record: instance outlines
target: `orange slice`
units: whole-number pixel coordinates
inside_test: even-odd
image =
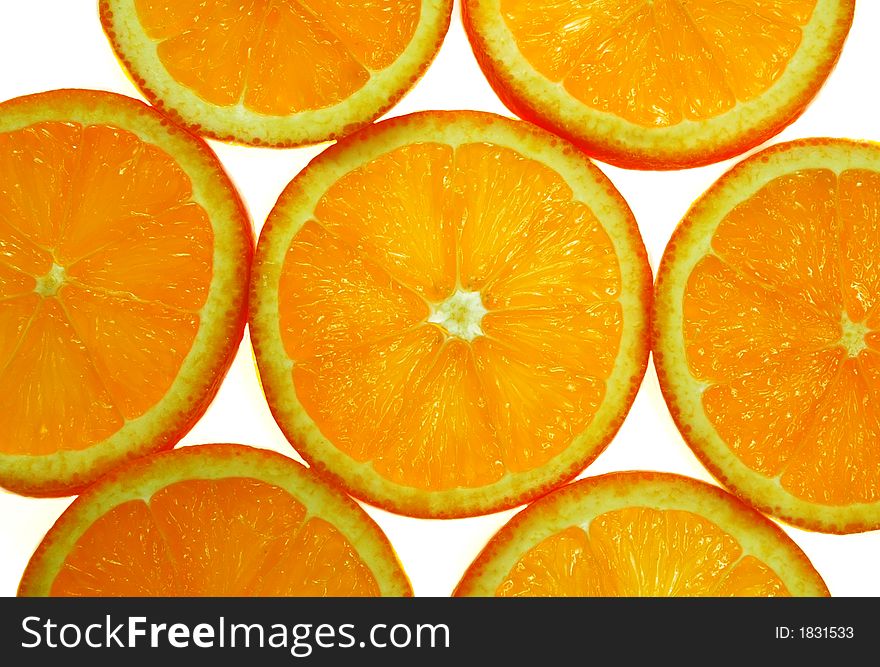
[[[74,502],[57,521],[38,548],[25,571],[18,591],[21,596],[89,596],[108,597],[185,596],[189,597],[294,596],[399,596],[412,594],[408,580],[383,532],[353,500],[317,479],[298,463],[273,452],[236,445],[208,445],[191,447],[142,459],[111,473]]]
[[[536,597],[725,597],[828,596],[827,587],[802,551],[779,527],[719,488],[689,478],[666,473],[622,472],[582,480],[549,494],[515,516],[495,534],[465,574],[454,593],[458,596]]]
[[[335,139],[372,122],[398,102],[422,74],[439,49],[450,22],[453,0],[373,0],[369,2],[342,0],[100,0],[101,21],[116,54],[140,90],[161,110],[192,130],[211,137],[255,145],[293,146]]]
[[[799,116],[821,87],[837,60],[853,19],[854,0],[541,0],[463,0],[465,26],[480,65],[503,102],[515,113],[576,143],[590,155],[623,167],[646,169],[671,169],[704,165],[740,154],[773,136]]]
[[[173,126],[146,105],[118,95],[88,91],[56,91],[0,103],[0,415],[0,486],[31,495],[62,495],[76,492],[122,461],[174,445],[204,412],[234,356],[243,333],[248,278],[253,242],[251,227],[236,192],[213,153],[202,141]]]
[[[646,366],[650,270],[638,231],[628,207],[608,180],[573,147],[525,123],[476,112],[426,112],[387,121],[340,142],[313,161],[286,189],[261,232],[252,285],[251,331],[263,385],[275,418],[298,452],[358,497],[398,513],[433,517],[465,516],[515,506],[576,475],[604,449],[628,411]]]
[[[655,361],[668,404],[686,440],[709,469],[729,487],[758,508],[798,525],[827,532],[851,532],[880,528],[880,322],[877,306],[880,286],[880,146],[820,138],[779,145],[748,159],[723,176],[693,207],[674,234],[661,265],[657,288]]]

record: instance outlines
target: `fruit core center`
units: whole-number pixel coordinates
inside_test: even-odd
[[[484,335],[481,326],[482,317],[488,312],[482,302],[479,292],[458,290],[443,302],[431,305],[431,315],[427,321],[441,325],[450,335],[470,342],[478,336]]]
[[[45,297],[55,296],[65,281],[65,270],[62,266],[53,263],[52,267],[48,273],[38,278],[34,291],[39,294]]]
[[[867,347],[865,336],[872,330],[863,322],[853,322],[845,313],[842,318],[842,333],[839,344],[845,348],[850,356],[856,357],[861,351]]]

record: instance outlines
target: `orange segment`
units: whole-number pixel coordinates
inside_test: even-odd
[[[2,301],[26,295],[34,290],[36,286],[36,282],[33,277],[10,267],[0,261],[0,301]]]
[[[168,548],[151,515],[149,507],[141,500],[132,500],[118,506],[96,520],[80,538],[65,559],[55,579],[51,584],[50,594],[54,596],[95,596],[120,597],[169,596],[174,594],[178,578],[173,562],[169,558]]]
[[[315,215],[324,227],[387,269],[394,278],[431,300],[443,300],[456,286],[456,235],[460,217],[449,211],[444,202],[452,172],[453,152],[451,147],[438,144],[421,144],[397,149],[350,172],[334,183],[317,205]],[[402,191],[395,185],[402,181],[412,182],[412,190]],[[420,234],[411,234],[413,220],[420,220]]]
[[[2,213],[0,213],[0,268],[27,274],[34,277],[40,276],[48,273],[52,265],[52,258],[50,253],[46,250],[37,246],[25,236],[23,232],[14,227],[12,223],[5,221]],[[8,220],[19,220],[11,213],[6,213]]]
[[[330,149],[288,186],[263,230],[260,262],[254,282],[252,328],[260,374],[274,415],[290,440],[312,464],[328,470],[356,494],[384,507],[427,516],[450,516],[498,508],[568,476],[598,452],[620,422],[644,362],[645,341],[641,336],[648,269],[629,213],[607,181],[569,147],[538,131],[485,114],[431,112],[388,122]]]
[[[370,70],[379,70],[391,65],[397,55],[404,51],[416,31],[423,8],[422,3],[396,0],[376,0],[366,3],[361,0],[299,0],[299,4],[314,16],[319,17],[326,29],[342,42],[355,60]]]
[[[674,597],[712,594],[730,566],[742,555],[742,549],[735,539],[711,522],[693,513],[676,510],[659,511],[651,508],[629,507],[595,517],[589,528],[590,541],[598,557],[617,580],[615,587],[618,595],[631,596]]]
[[[202,207],[193,202],[151,217],[130,216],[123,228],[127,233],[98,246],[94,251],[69,266],[69,276],[77,282],[127,298],[161,304],[190,312],[196,312],[204,306],[213,275],[214,238],[210,220]],[[165,276],[164,280],[156,280],[157,275]]]
[[[698,166],[736,155],[777,133],[802,111],[823,83],[837,59],[853,18],[854,0],[732,0],[540,0],[528,3],[517,0],[464,0],[465,27],[477,59],[499,97],[515,113],[577,143],[591,155],[624,167],[666,169]]]
[[[263,18],[262,31],[256,40],[247,40],[258,45],[251,51],[247,77],[248,87],[242,99],[244,106],[258,113],[280,116],[334,105],[351,96],[368,82],[370,74],[352,55],[331,31],[327,29],[320,18],[305,11],[294,2],[273,5]]]
[[[367,596],[412,594],[409,585],[389,544],[379,529],[351,499],[323,484],[298,464],[277,454],[235,445],[209,445],[146,458],[124,467],[89,490],[63,514],[32,558],[18,591],[23,595],[86,596]]]
[[[658,279],[656,327],[658,371],[666,397],[688,443],[714,473],[756,505],[798,525],[831,532],[852,532],[880,526],[880,459],[873,444],[880,433],[880,419],[875,399],[880,393],[877,302],[880,283],[875,257],[880,247],[880,151],[876,146],[840,140],[806,140],[781,145],[752,157],[720,179],[693,208],[672,239]]]
[[[17,231],[34,245],[44,249],[54,247],[59,241],[72,196],[71,176],[78,173],[81,155],[79,149],[83,127],[76,123],[52,122],[36,122],[28,127],[0,134],[0,221]]]
[[[207,10],[201,2],[184,14],[184,7],[173,11],[155,1],[138,8],[139,17],[146,30],[154,39],[161,35],[157,50],[162,64],[177,81],[211,103],[224,106],[242,103],[252,111],[279,116],[336,104],[362,87],[371,76],[331,28],[340,28],[338,14],[328,24],[319,11],[314,13],[298,3],[267,3],[262,0],[243,2],[216,2]],[[400,40],[384,43],[382,61],[394,61],[412,37],[419,10],[417,2],[396,2],[387,7],[383,23],[375,21],[375,10],[367,9],[374,19],[361,29],[367,36],[371,27],[376,31],[372,40],[381,39],[383,32],[403,31]],[[399,9],[393,5],[403,6],[402,16],[397,16]],[[349,13],[348,19],[352,24],[357,19]],[[358,52],[365,56],[362,41]],[[358,14],[356,5],[348,8]],[[346,36],[351,40],[350,27]]]
[[[714,593],[718,597],[780,597],[790,595],[779,577],[762,562],[751,556],[745,556],[731,568]]]
[[[482,144],[469,144],[458,148],[455,157],[454,189],[451,198],[453,214],[462,224],[460,239],[460,281],[463,288],[470,290],[480,290],[509,260],[514,251],[528,239],[529,233],[536,233],[534,220],[550,216],[571,199],[572,193],[559,174],[546,166],[529,159],[507,147]]]
[[[594,596],[639,597],[751,596],[759,592],[764,596],[790,595],[779,577],[763,563],[749,556],[749,562],[741,561],[742,549],[735,539],[704,518],[689,512],[671,510],[661,511],[644,507],[632,507],[602,514],[593,520],[587,533],[579,527],[571,527],[546,539],[522,556],[495,592],[499,596]]]
[[[8,365],[21,346],[23,338],[36,316],[41,305],[41,298],[32,292],[18,297],[0,299],[0,330],[4,334],[0,339],[0,372],[5,372]]]
[[[864,352],[857,358],[848,358],[829,384],[821,403],[815,406],[811,427],[802,437],[800,446],[794,452],[780,480],[784,488],[796,496],[812,502],[833,505],[845,505],[853,503],[872,503],[880,500],[880,454],[876,446],[880,433],[880,424],[874,405],[880,394],[880,360],[876,353]]]
[[[411,409],[404,399],[406,388],[422,384],[430,362],[436,359],[445,337],[436,327],[419,327],[400,335],[391,336],[359,347],[334,351],[295,364],[293,372],[294,384],[306,410],[320,422],[322,433],[356,461],[370,461],[377,458],[390,447],[394,437],[400,437],[400,414]],[[352,400],[356,395],[362,400]]]
[[[235,191],[205,143],[170,127],[166,119],[143,104],[116,95],[86,91],[58,91],[17,99],[0,105],[0,376],[0,408],[10,423],[0,436],[0,485],[25,493],[48,495],[75,492],[120,461],[173,445],[204,411],[230,361],[243,330],[243,309],[251,251],[251,230]]]
[[[880,269],[875,260],[880,250],[880,174],[865,169],[854,169],[841,172],[838,181],[837,214],[839,218],[840,268],[840,284],[843,291],[843,298],[849,320],[857,322],[876,312],[876,307],[880,298]]]
[[[280,293],[287,304],[280,325],[287,352],[295,360],[305,359],[339,347],[349,347],[387,337],[413,325],[427,316],[427,307],[423,301],[392,278],[379,266],[333,236],[316,223],[310,221],[303,226],[287,254],[282,271]]]
[[[301,528],[293,541],[278,544],[280,548],[274,571],[271,576],[257,577],[251,590],[255,596],[277,597],[282,596],[315,597],[375,597],[381,594],[375,578],[348,541],[333,525],[321,519],[314,518],[308,520]]]
[[[689,368],[699,377],[709,381],[722,381],[736,374],[732,370],[740,370],[744,373],[760,369],[771,357],[787,352],[808,353],[822,349],[838,341],[842,333],[840,324],[819,314],[807,303],[737,272],[715,255],[707,255],[699,261],[689,276],[683,303],[685,335],[688,341],[687,349]]]
[[[589,596],[609,597],[822,596],[828,593],[821,579],[795,544],[774,524],[719,489],[685,477],[663,473],[635,472],[611,474],[579,481],[547,495],[517,515],[493,537],[463,577],[455,593],[460,596],[537,597]]]
[[[256,15],[257,11],[265,12],[262,0],[246,0],[238,3],[233,7],[231,3],[213,3],[209,13],[193,12],[193,20],[180,31],[168,35],[156,47],[160,62],[175,80],[208,102],[222,106],[234,105],[242,99],[245,83],[245,72],[241,63],[248,63],[251,46],[261,38],[263,16]]]
[[[602,403],[605,391],[603,380],[580,372],[576,365],[555,364],[553,358],[519,349],[515,342],[511,347],[486,338],[475,341],[473,346],[480,383],[486,399],[487,410],[500,444],[505,468],[514,471],[529,471],[544,465],[571,445],[573,440],[585,430]]]
[[[100,0],[102,25],[120,59],[149,99],[188,126],[216,138],[237,140],[245,143],[291,146],[334,139],[372,121],[396,102],[420,76],[436,52],[449,23],[453,0],[382,0],[371,2],[312,0],[211,0]]]
[[[754,277],[760,282],[815,308],[832,319],[839,319],[839,269],[835,257],[838,234],[836,205],[837,199],[837,176],[829,170],[801,170],[773,179],[753,196],[740,203],[719,225],[712,239],[712,247],[730,267]]]
[[[389,438],[389,446],[375,464],[376,472],[384,478],[406,487],[430,491],[454,488],[481,488],[498,481],[504,473],[494,430],[487,411],[485,399],[469,345],[458,339],[451,339],[428,361],[426,372],[420,383],[404,388],[403,399],[405,408]]]
[[[614,302],[621,297],[621,284],[620,268],[613,244],[607,233],[588,206],[579,202],[565,202],[554,215],[530,231],[531,242],[525,242],[510,251],[507,263],[485,288],[487,304],[492,304],[499,308],[544,308],[559,305],[574,308],[588,308],[599,302]]]
[[[257,480],[245,478],[228,478],[217,480],[187,480],[168,485],[153,495],[149,502],[151,518],[167,546],[167,559],[173,564],[176,574],[173,589],[184,595],[234,596],[242,594],[262,578],[272,576],[271,554],[277,543],[289,540],[301,528],[306,512],[305,507],[284,490]],[[95,558],[101,559],[103,550],[98,549]],[[112,533],[104,539],[112,539]]]
[[[790,456],[793,442],[802,442],[816,416],[816,409],[843,363],[845,357],[837,348],[806,353],[789,352],[765,359],[761,366],[738,372],[735,377],[708,387],[703,394],[702,405],[707,418],[736,455],[749,467],[769,477],[778,474]]]
[[[58,255],[65,264],[73,263],[105,245],[125,239],[135,230],[148,229],[155,224],[155,218],[187,204],[193,197],[191,181],[172,156],[156,146],[140,140],[134,133],[109,126],[90,126],[84,128],[79,139],[82,143],[78,177],[71,180],[68,209],[69,213],[64,222],[64,232],[57,246]],[[163,183],[162,188],[156,188],[155,183]]]
[[[109,393],[87,349],[68,320],[60,304],[53,299],[39,305],[33,320],[22,332],[18,346],[0,376],[0,401],[9,415],[14,415],[0,434],[0,454],[49,455],[60,451],[85,449],[115,433],[123,424],[123,418]]]
[[[126,419],[136,419],[158,402],[171,386],[192,346],[199,327],[199,316],[171,309],[156,303],[146,303],[119,298],[69,285],[64,290],[65,313],[72,327],[79,335],[113,400]],[[141,369],[137,374],[130,373],[131,368]]]

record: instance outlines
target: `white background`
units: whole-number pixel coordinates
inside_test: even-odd
[[[141,97],[120,69],[100,28],[95,0],[0,0],[0,100],[56,88],[96,88]],[[880,140],[880,88],[877,84],[880,61],[880,1],[859,0],[853,29],[838,66],[814,103],[800,120],[772,141],[812,136],[836,136]],[[515,512],[461,520],[431,521],[400,517],[367,507],[393,543],[418,595],[446,596],[489,537]],[[651,366],[632,410],[615,440],[588,470],[590,475],[631,468],[670,471],[712,481],[681,439],[667,411]],[[637,218],[655,271],[668,238],[692,201],[731,165],[733,161],[698,169],[671,173],[631,172],[600,164],[630,204]],[[235,442],[268,448],[296,456],[269,414],[259,387],[247,337],[214,403],[183,443]],[[439,55],[423,79],[389,116],[430,109],[477,109],[509,115],[484,80],[470,51],[456,7],[450,31]],[[785,527],[823,576],[834,596],[880,595],[880,532],[847,536],[822,535]],[[258,231],[284,185],[324,147],[284,150],[248,148],[212,143],[242,194]],[[71,499],[31,499],[0,492],[0,595],[14,595],[23,569],[37,544]],[[0,427],[11,416],[0,414]]]

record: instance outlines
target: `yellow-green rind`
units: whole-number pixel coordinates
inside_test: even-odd
[[[18,596],[41,597],[50,596],[51,587],[66,558],[78,540],[97,519],[122,503],[140,499],[147,501],[159,490],[173,483],[193,479],[251,478],[280,487],[304,505],[310,518],[317,517],[333,525],[346,538],[375,577],[382,596],[412,596],[411,585],[391,545],[379,527],[353,500],[333,487],[323,483],[300,464],[278,453],[246,446],[222,444],[188,447],[142,459],[115,471],[85,492],[61,515],[32,556],[20,583]]]
[[[546,78],[532,67],[518,49],[513,35],[505,24],[500,8],[501,0],[462,0],[463,20],[475,55],[490,84],[506,106],[519,116],[570,140],[592,157],[625,168],[659,170],[681,169],[706,165],[736,156],[766,141],[799,117],[815,96],[835,66],[852,23],[856,0],[818,0],[812,19],[804,29],[801,45],[779,79],[764,93],[720,115],[700,121],[685,121],[669,127],[647,127],[589,107],[570,94],[563,86]]]
[[[367,84],[348,98],[334,105],[284,116],[271,116],[252,111],[241,105],[222,107],[207,102],[193,91],[177,82],[167,71],[158,56],[155,42],[145,32],[139,22],[134,0],[100,0],[99,9],[102,26],[119,61],[136,86],[156,108],[192,132],[221,141],[266,147],[289,148],[339,139],[371,123],[396,105],[422,76],[438,52],[450,25],[453,0],[422,0],[419,22],[414,35],[404,52],[387,68],[374,73]]]
[[[542,495],[576,476],[604,450],[619,428],[634,399],[647,365],[651,290],[651,271],[637,225],[625,201],[602,172],[572,145],[529,124],[494,115],[469,111],[432,111],[390,119],[357,133],[325,151],[294,179],[284,191],[262,230],[256,254],[251,287],[250,331],[263,388],[274,417],[290,442],[312,467],[360,499],[396,513],[429,518],[449,518],[478,515],[514,507]],[[300,402],[291,376],[292,363],[284,350],[279,324],[278,285],[283,262],[294,236],[310,217],[325,190],[345,174],[369,160],[406,144],[427,141],[456,145],[472,142],[489,142],[505,146],[555,169],[572,189],[575,198],[589,205],[613,242],[620,264],[622,280],[621,299],[624,323],[618,360],[607,384],[606,398],[587,429],[560,455],[534,471],[507,474],[500,482],[482,487],[429,492],[393,483],[375,473],[369,462],[359,462],[335,447],[322,433]]]
[[[747,467],[724,442],[706,416],[700,401],[704,385],[691,374],[687,363],[683,332],[683,298],[687,280],[698,261],[711,252],[711,239],[719,223],[736,205],[752,196],[768,182],[784,174],[801,169],[828,169],[838,174],[848,169],[866,169],[880,172],[880,144],[834,139],[816,138],[778,144],[748,158],[723,175],[691,208],[673,234],[662,259],[656,280],[652,336],[654,361],[663,393],[671,413],[683,437],[708,470],[725,486],[751,505],[788,523],[811,530],[841,534],[880,529],[880,502],[836,506],[819,504],[795,496],[782,487],[778,479],[771,479]]]
[[[0,104],[0,133],[12,131],[43,121],[73,121],[84,125],[107,124],[136,134],[142,141],[155,145],[173,157],[192,182],[193,198],[207,213],[214,231],[213,280],[201,312],[199,330],[178,374],[165,396],[142,416],[129,421],[112,436],[85,449],[37,456],[0,454],[0,486],[23,495],[40,496],[70,495],[78,492],[121,463],[157,451],[173,447],[204,413],[217,391],[243,336],[247,306],[247,289],[254,242],[251,224],[236,190],[216,156],[203,141],[169,122],[166,118],[142,102],[116,94],[84,90],[60,90],[18,98]]]
[[[636,471],[612,473],[582,480],[566,486],[542,498],[516,515],[494,535],[466,572],[454,592],[455,596],[492,597],[514,566],[526,552],[547,538],[573,526],[587,528],[594,518],[602,514],[627,507],[645,507],[660,510],[680,510],[690,512],[706,518],[737,540],[743,550],[743,556],[754,556],[773,570],[793,596],[821,597],[830,595],[826,585],[805,554],[777,525],[718,487],[686,477],[668,473]]]

